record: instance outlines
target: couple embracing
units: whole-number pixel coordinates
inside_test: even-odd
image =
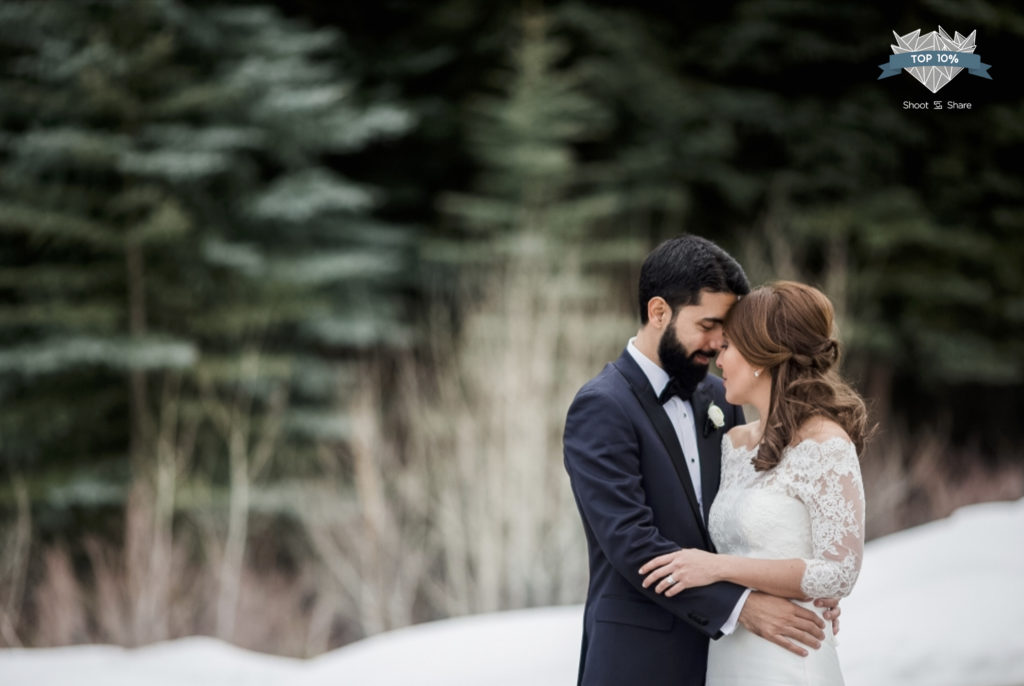
[[[565,463],[586,534],[590,565],[579,676],[580,686],[660,686],[806,684],[831,686],[843,683],[835,648],[839,598],[850,593],[860,569],[864,539],[864,497],[858,460],[868,429],[864,402],[837,374],[838,349],[830,300],[815,288],[792,282],[777,282],[752,290],[739,263],[713,243],[693,235],[667,240],[646,257],[639,279],[640,329],[620,357],[580,390],[568,412],[564,437]],[[755,407],[760,418],[745,424],[743,404]],[[721,378],[706,374],[713,360],[721,370]]]

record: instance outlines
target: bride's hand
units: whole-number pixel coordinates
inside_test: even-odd
[[[642,584],[645,589],[653,585],[656,592],[670,598],[686,589],[710,584],[720,580],[715,573],[716,555],[697,549],[682,549],[675,552],[659,556],[649,561],[640,568],[639,573],[645,576]]]
[[[830,599],[818,599],[813,602],[815,606],[825,608],[823,615],[824,620],[832,622],[833,634],[839,634],[839,617],[841,613],[840,602],[838,598]]]

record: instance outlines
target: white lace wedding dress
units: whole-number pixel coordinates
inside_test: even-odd
[[[719,553],[766,559],[803,558],[807,567],[800,587],[809,598],[841,597],[850,593],[859,572],[864,542],[864,493],[855,446],[844,438],[832,438],[819,442],[810,439],[784,449],[780,463],[772,470],[757,472],[751,462],[757,448],[734,447],[729,436],[724,436],[722,451],[722,482],[709,514],[709,530]],[[799,656],[738,626],[733,634],[711,642],[706,686],[755,686],[772,684],[830,686],[844,684],[830,625],[823,646],[806,657]],[[820,615],[823,611],[808,603],[800,603]]]

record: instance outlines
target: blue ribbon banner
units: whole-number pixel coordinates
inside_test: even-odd
[[[898,75],[904,68],[923,67],[951,67],[966,68],[970,74],[988,79],[992,78],[987,72],[991,65],[982,63],[978,54],[948,51],[922,51],[891,55],[888,63],[879,66],[883,71],[878,80]]]

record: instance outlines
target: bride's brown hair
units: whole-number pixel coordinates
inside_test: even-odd
[[[753,463],[757,471],[770,470],[779,463],[783,449],[793,442],[801,425],[809,418],[819,416],[833,420],[845,430],[860,454],[869,434],[867,410],[861,396],[839,376],[837,369],[840,353],[839,343],[834,336],[834,309],[828,298],[816,288],[790,281],[778,281],[758,288],[740,299],[731,309],[724,323],[729,342],[750,365],[770,372],[772,384],[768,416],[762,419],[764,427],[762,439]]]

